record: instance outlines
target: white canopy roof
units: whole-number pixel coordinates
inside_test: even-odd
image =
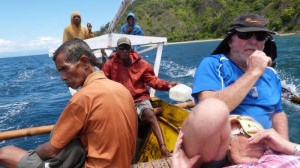
[[[132,45],[142,45],[157,44],[161,43],[165,44],[167,42],[167,38],[163,37],[142,36],[133,35],[129,35],[110,33],[112,34],[107,34],[93,38],[88,39],[84,40],[90,45],[91,49],[113,48],[117,46],[117,40],[120,38],[125,36],[130,39]]]
[[[125,36],[131,40],[132,45],[142,45],[161,44],[165,44],[167,43],[167,39],[166,37],[162,37],[144,36],[130,35],[120,34],[110,33],[112,34],[107,34],[84,40],[89,45],[92,50],[102,49],[106,49],[113,48],[117,46],[117,40],[120,38]],[[58,47],[54,48],[49,49],[49,56],[51,57],[54,55],[53,54]]]
[[[156,75],[158,75],[160,64],[162,53],[163,45],[167,43],[167,38],[165,37],[142,36],[120,34],[110,33],[111,34],[107,34],[88,39],[84,40],[89,45],[92,50],[106,49],[113,48],[117,47],[117,40],[122,37],[126,37],[130,39],[132,45],[146,45],[157,44],[157,51],[154,66],[154,71]],[[49,50],[49,57],[52,57],[55,51],[58,47],[50,49]],[[154,96],[155,90],[151,88],[150,91],[151,96]]]

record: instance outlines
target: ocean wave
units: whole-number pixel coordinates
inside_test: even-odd
[[[287,89],[293,93],[293,94],[298,95],[299,95],[299,92],[297,91],[297,87],[300,87],[296,85],[295,86],[294,82],[289,79],[285,80],[283,80],[281,81],[282,87],[283,87]]]
[[[19,73],[17,79],[22,80],[24,80],[31,79],[31,78],[33,75],[35,71],[36,70],[30,70],[28,71],[23,71]]]
[[[172,61],[162,61],[161,66],[164,73],[165,73],[172,78],[176,78],[189,77],[193,77],[195,73],[196,69],[197,68],[193,68],[178,64]]]
[[[7,121],[15,118],[19,118],[21,116],[18,116],[22,111],[23,110],[28,106],[29,102],[25,101],[21,101],[23,102],[19,102],[4,104],[0,104],[0,114],[1,112],[0,121],[0,130],[4,130],[2,129],[5,128],[5,130],[6,130],[12,127],[13,128],[19,127],[16,124],[16,123],[13,125],[8,125],[11,123]],[[5,124],[5,127],[3,127],[3,124]]]

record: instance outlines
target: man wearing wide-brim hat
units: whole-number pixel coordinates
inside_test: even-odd
[[[283,111],[281,97],[281,85],[280,80],[275,70],[271,67],[272,61],[277,57],[274,54],[276,47],[272,37],[275,33],[267,29],[267,20],[263,17],[256,14],[250,13],[248,14],[242,14],[235,18],[231,24],[227,35],[211,55],[206,57],[202,60],[195,73],[193,89],[192,95],[197,103],[207,98],[212,97],[223,100],[229,108],[230,114],[244,115],[252,117],[261,124],[266,129],[273,128],[284,138],[288,139],[288,132],[287,119],[286,115]]]

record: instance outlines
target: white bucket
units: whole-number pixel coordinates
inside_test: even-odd
[[[192,89],[188,86],[183,84],[179,84],[173,87],[169,90],[169,98],[176,101],[184,102],[188,100],[193,100],[192,95],[191,97]]]

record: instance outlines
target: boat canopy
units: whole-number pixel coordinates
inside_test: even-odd
[[[122,37],[126,37],[130,39],[132,45],[134,45],[149,46],[144,49],[140,51],[137,52],[140,53],[140,54],[147,51],[157,48],[155,61],[153,66],[155,74],[158,76],[161,59],[163,47],[167,42],[167,38],[165,37],[142,36],[132,35],[118,34],[114,33],[111,33],[107,34],[88,39],[84,40],[90,47],[94,52],[97,57],[102,56],[98,54],[102,53],[99,51],[102,49],[106,49],[106,51],[111,52],[116,46],[117,48],[117,40]],[[58,47],[54,48],[49,49],[49,57],[52,57],[54,52]],[[150,90],[150,96],[153,97],[155,93],[155,91],[152,87]]]

